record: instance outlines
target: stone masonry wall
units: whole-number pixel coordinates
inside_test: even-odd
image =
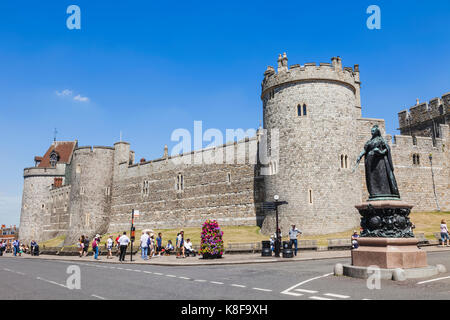
[[[136,228],[153,228],[200,227],[206,219],[216,219],[222,225],[256,225],[255,196],[255,184],[255,165],[250,163],[248,153],[251,152],[251,158],[256,156],[255,149],[256,143],[254,139],[245,143],[247,155],[244,163],[226,164],[192,164],[193,158],[201,154],[206,157],[224,150],[229,154],[243,144],[231,144],[225,147],[209,150],[199,153],[186,154],[178,160],[184,161],[188,157],[192,158],[186,163],[175,163],[172,158],[160,159],[146,163],[129,166],[128,163],[121,163],[117,169],[120,174],[115,179],[112,192],[111,221],[108,232],[130,229],[132,208],[140,211],[140,216],[135,220]],[[179,174],[183,177],[183,188],[179,187]]]

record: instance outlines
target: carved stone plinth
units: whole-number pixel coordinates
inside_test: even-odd
[[[426,252],[417,247],[418,239],[414,238],[360,238],[358,241],[359,248],[352,250],[352,265],[361,267],[376,266],[383,269],[392,269],[399,268],[406,269],[427,267],[427,257]]]
[[[356,206],[361,216],[361,223],[362,231],[360,235],[362,237],[402,238],[414,238],[409,217],[412,206],[405,202],[400,200],[382,200],[378,201],[368,201]]]
[[[352,265],[361,267],[376,266],[383,269],[391,269],[400,268],[404,269],[417,268],[422,268],[427,266],[427,259],[426,252],[418,248],[418,239],[414,238],[409,217],[412,206],[401,200],[380,200],[378,201],[369,201],[356,206],[362,217],[361,222],[362,231],[358,242],[359,248],[352,250]]]

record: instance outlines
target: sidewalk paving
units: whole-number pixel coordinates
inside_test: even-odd
[[[203,259],[199,256],[195,257],[177,258],[173,255],[169,256],[157,256],[145,261],[141,258],[140,254],[133,255],[133,261],[130,261],[130,255],[127,255],[125,262],[119,262],[118,257],[113,256],[113,259],[107,259],[106,256],[102,256],[96,261],[93,256],[84,257],[74,256],[42,255],[35,257],[27,254],[15,257],[18,259],[32,259],[55,260],[82,262],[104,263],[156,265],[163,266],[188,266],[221,265],[234,265],[243,264],[266,263],[289,262],[342,258],[351,258],[351,250],[343,250],[341,251],[299,251],[297,256],[292,258],[282,258],[282,253],[280,258],[273,257],[262,257],[261,254],[226,254],[220,259]],[[450,252],[450,247],[431,246],[421,248],[427,252]],[[13,257],[13,254],[3,254],[7,257]]]

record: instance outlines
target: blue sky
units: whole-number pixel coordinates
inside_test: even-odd
[[[0,224],[19,224],[23,168],[32,166],[34,156],[43,154],[51,143],[55,126],[60,140],[79,140],[79,145],[110,145],[119,140],[120,131],[136,152],[136,158],[152,159],[162,155],[164,144],[175,145],[170,140],[171,132],[178,128],[193,129],[193,120],[202,120],[204,129],[217,128],[225,132],[226,128],[256,128],[262,117],[262,106],[259,98],[263,73],[268,65],[276,65],[278,53],[287,52],[290,64],[310,62],[329,62],[332,56],[342,56],[344,66],[361,65],[363,117],[385,118],[388,133],[397,134],[397,113],[406,107],[414,106],[416,98],[426,101],[450,91],[450,24],[450,4],[449,0],[421,1],[226,1],[83,1],[23,1],[1,0],[0,5],[0,128],[2,135],[0,165]],[[69,30],[66,26],[67,6],[77,4],[81,10],[81,30]],[[366,8],[373,3],[381,7],[381,30],[368,30]]]

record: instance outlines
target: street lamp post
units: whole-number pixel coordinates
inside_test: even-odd
[[[434,174],[432,164],[432,155],[431,153],[429,154],[430,166],[432,175],[432,179],[433,189],[435,200],[438,212],[440,209],[436,193],[435,187]]]
[[[279,228],[278,211],[278,203],[279,197],[280,196],[276,195],[274,197],[275,202],[276,218],[276,235],[275,252],[275,256],[278,257],[280,256],[280,243],[281,239],[279,239],[279,231],[278,233]]]

